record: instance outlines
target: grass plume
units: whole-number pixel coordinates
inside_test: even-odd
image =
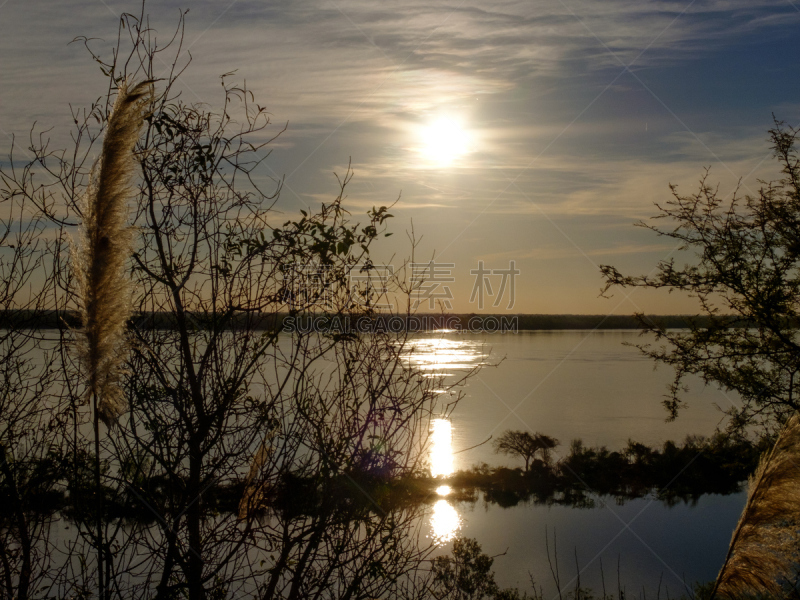
[[[782,596],[781,581],[790,577],[796,564],[797,540],[797,527],[800,522],[800,415],[795,414],[786,424],[772,450],[761,462],[757,470],[750,480],[747,502],[733,535],[729,550],[710,597]]]
[[[81,356],[88,371],[88,393],[96,396],[98,416],[108,425],[113,424],[127,406],[119,385],[125,340],[125,325],[130,313],[130,287],[125,272],[125,263],[130,253],[131,233],[126,224],[132,177],[135,169],[133,149],[138,139],[146,108],[152,95],[151,82],[143,82],[130,89],[122,82],[110,116],[100,157],[93,167],[89,185],[84,196],[82,243],[77,253],[76,269],[83,329]]]
[[[272,457],[274,451],[274,447],[271,442],[274,437],[274,432],[271,432],[268,436],[260,445],[251,463],[250,469],[245,484],[245,490],[239,504],[239,518],[244,519],[255,511],[264,507],[266,485],[261,481],[265,467]]]

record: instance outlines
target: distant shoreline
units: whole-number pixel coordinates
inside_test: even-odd
[[[230,319],[224,328],[293,332],[325,331],[338,332],[402,331],[425,332],[445,330],[493,333],[512,333],[516,331],[605,330],[638,330],[642,328],[639,319],[632,315],[520,314],[442,314],[420,313],[412,315],[377,315],[368,319],[362,315],[328,314],[320,312],[291,315],[287,313],[257,314],[238,314]],[[75,311],[0,311],[0,328],[55,329],[62,327],[80,328],[80,319]],[[706,327],[710,322],[707,317],[686,315],[647,315],[645,319],[662,329],[685,329],[693,326]],[[139,327],[158,329],[170,329],[174,327],[173,317],[168,313],[148,313],[135,315],[131,320]],[[211,328],[210,316],[195,314],[192,325],[199,329]],[[732,320],[732,327],[746,327],[748,323]]]

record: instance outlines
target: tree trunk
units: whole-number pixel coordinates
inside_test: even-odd
[[[189,600],[204,600],[204,590],[202,582],[203,565],[201,531],[201,493],[200,482],[202,458],[199,446],[193,439],[190,450],[190,460],[189,479],[187,491],[189,504],[187,511],[187,523],[189,538],[187,582],[189,591]]]
[[[18,531],[21,555],[21,563],[16,598],[20,600],[27,600],[32,572],[31,561],[31,546],[27,523],[17,485],[7,461],[5,446],[0,445],[0,466],[6,479],[11,492],[14,515]],[[8,593],[13,596],[13,590],[9,588]]]

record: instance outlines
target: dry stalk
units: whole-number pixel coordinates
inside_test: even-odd
[[[736,598],[746,596],[767,595],[777,597],[783,596],[781,581],[790,577],[797,560],[796,555],[798,538],[797,527],[800,522],[800,415],[795,414],[786,424],[769,455],[762,459],[756,472],[750,479],[747,502],[733,535],[729,550],[710,597]]]

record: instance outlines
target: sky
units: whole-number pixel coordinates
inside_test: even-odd
[[[769,149],[768,132],[774,116],[796,126],[800,121],[800,4],[795,0],[752,1],[458,0],[395,3],[342,0],[275,1],[231,0],[173,2],[150,0],[145,7],[159,40],[170,39],[181,11],[187,9],[184,45],[192,60],[179,82],[183,100],[221,106],[220,74],[232,72],[272,114],[273,134],[287,128],[271,145],[272,153],[255,174],[263,180],[284,177],[284,188],[275,208],[281,221],[336,197],[336,173],[343,175],[350,161],[354,174],[345,204],[357,219],[371,207],[393,204],[389,238],[382,239],[374,259],[399,270],[411,254],[409,231],[419,240],[412,258],[421,265],[433,263],[436,274],[425,291],[439,300],[434,308],[457,312],[611,314],[696,312],[694,301],[676,293],[617,290],[604,299],[599,265],[610,264],[631,275],[651,273],[660,260],[692,261],[668,239],[633,224],[650,219],[670,196],[670,182],[687,194],[694,192],[707,167],[722,197],[730,198],[740,180],[740,194],[757,194],[760,180],[776,180],[780,175]],[[50,132],[52,148],[69,144],[70,109],[88,105],[105,91],[104,77],[76,36],[92,37],[92,48],[106,56],[116,40],[120,14],[142,10],[139,2],[107,0],[0,0],[0,138],[4,162],[12,137],[25,141],[33,123]]]

